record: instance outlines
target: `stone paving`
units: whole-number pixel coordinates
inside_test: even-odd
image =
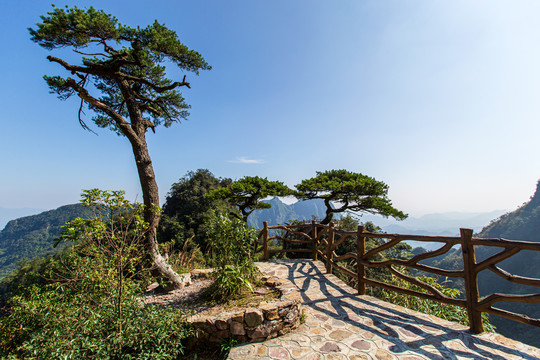
[[[347,359],[358,360],[363,359],[376,360],[465,359],[505,360],[514,359],[540,359],[540,349],[517,342],[496,333],[470,334],[467,327],[385,302],[370,296],[360,296],[350,287],[333,275],[326,274],[322,261],[300,260],[277,260],[258,263],[259,268],[265,273],[290,280],[292,285],[301,291],[305,321],[300,327],[286,335],[262,342],[245,344],[232,349],[228,358],[232,360],[249,359],[280,359],[329,360]]]

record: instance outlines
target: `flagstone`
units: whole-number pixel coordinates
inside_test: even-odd
[[[512,340],[498,334],[485,333],[477,335],[470,334],[465,326],[388,303],[370,296],[360,296],[351,288],[333,275],[325,274],[325,268],[321,261],[301,260],[276,260],[257,263],[263,274],[271,274],[280,279],[288,279],[291,283],[291,290],[300,292],[304,314],[304,324],[287,334],[261,343],[243,344],[232,349],[228,358],[233,360],[242,359],[291,359],[314,360],[344,359],[355,360],[419,360],[442,359],[496,359],[505,360],[522,359],[529,360],[540,359],[540,349]],[[250,320],[259,321],[259,313],[254,309]]]

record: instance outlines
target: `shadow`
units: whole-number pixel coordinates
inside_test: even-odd
[[[497,354],[496,351],[528,360],[533,360],[537,358],[517,349],[473,335],[467,330],[457,330],[410,313],[384,306],[384,302],[380,300],[374,302],[365,297],[357,295],[351,293],[350,288],[346,289],[332,282],[324,272],[311,260],[273,260],[275,264],[284,265],[288,268],[288,279],[300,290],[303,302],[303,306],[311,308],[334,319],[343,321],[363,331],[376,335],[392,344],[389,348],[392,353],[414,352],[432,359],[453,359],[504,360],[508,358]],[[444,343],[458,340],[463,346],[471,351],[449,348]],[[314,286],[322,296],[310,297],[309,292],[313,292]],[[436,349],[438,354],[423,348],[431,345]],[[367,325],[359,320],[368,318]],[[350,313],[359,319],[351,318]],[[415,340],[402,339],[407,337]]]

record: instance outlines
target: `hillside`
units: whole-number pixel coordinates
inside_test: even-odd
[[[518,240],[540,242],[540,181],[535,193],[530,200],[514,211],[501,216],[482,229],[475,237],[484,238],[505,238],[511,240]],[[525,286],[509,282],[489,271],[485,270],[480,273],[478,278],[479,292],[482,297],[494,293],[520,294],[535,293],[540,293],[540,288]],[[498,264],[499,267],[513,274],[527,277],[540,278],[540,252],[523,251]],[[525,325],[496,316],[490,316],[490,320],[496,327],[498,332],[508,337],[536,346],[540,346],[540,329]],[[421,263],[449,270],[463,269],[462,250],[457,248],[440,257],[424,261]],[[540,304],[501,303],[496,303],[495,307],[515,312],[526,314],[531,317],[540,318]],[[476,257],[479,262],[499,252],[502,248],[488,247],[476,247]],[[454,287],[463,288],[463,281],[459,279],[449,285]]]
[[[512,240],[519,240],[540,242],[540,180],[535,193],[529,201],[513,212],[504,215],[484,228],[477,236],[484,238],[504,238]],[[540,253],[533,251],[523,251],[502,262],[498,266],[513,274],[527,277],[540,278]],[[479,288],[481,296],[494,292],[516,294],[540,293],[540,288],[525,286],[509,282],[488,271],[483,271],[479,277]],[[500,317],[492,316],[491,320],[501,334],[532,345],[540,346],[540,329],[514,322]],[[540,304],[499,303],[495,306],[511,311],[524,313],[535,318],[540,318]],[[494,254],[493,250],[481,247],[477,252],[478,262]]]
[[[5,227],[0,233],[0,278],[8,274],[15,269],[19,261],[26,259],[33,259],[37,257],[49,255],[58,252],[66,245],[60,244],[57,248],[53,248],[53,240],[60,235],[61,226],[66,222],[80,216],[89,215],[89,210],[78,204],[72,205],[66,205],[54,210],[46,211],[39,214],[20,218],[9,221]]]
[[[36,215],[28,216],[9,221],[5,227],[0,233],[0,279],[14,270],[19,262],[24,259],[31,260],[35,258],[54,254],[66,246],[62,244],[53,249],[53,240],[59,236],[61,227],[66,222],[80,216],[90,216],[90,211],[79,204],[73,204],[60,207],[54,210],[46,211]],[[281,200],[275,198],[268,201],[273,208],[253,212],[249,219],[249,224],[258,228],[262,227],[263,221],[267,221],[271,224],[282,224],[295,219],[324,218],[325,207],[323,202],[315,200],[299,202],[289,205],[284,204]]]

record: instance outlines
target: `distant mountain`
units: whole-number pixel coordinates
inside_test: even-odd
[[[21,217],[28,216],[40,213],[46,210],[45,209],[31,208],[4,208],[0,207],[0,230],[2,230],[9,220],[16,219]]]
[[[410,217],[401,221],[376,215],[362,215],[360,219],[362,222],[371,221],[382,228],[386,233],[394,233],[424,235],[430,235],[459,236],[459,228],[470,228],[477,232],[506,212],[506,210],[496,210],[488,212],[453,212],[428,214],[418,217]]]
[[[527,203],[514,211],[503,215],[483,228],[475,237],[486,238],[504,238],[512,240],[519,240],[540,242],[540,181],[534,195]],[[540,293],[540,288],[520,285],[509,282],[488,270],[483,270],[478,277],[479,292],[482,297],[493,293],[522,294]],[[536,278],[540,278],[540,252],[532,251],[523,251],[497,264],[497,266],[515,275]],[[491,323],[495,325],[498,332],[510,338],[539,347],[540,343],[540,329],[522,324],[496,316],[490,316]],[[424,264],[450,270],[463,269],[462,251],[459,247],[442,256],[421,262]],[[532,304],[527,304],[500,302],[495,307],[527,315],[534,318],[540,318],[540,303]],[[487,258],[502,250],[502,248],[475,246],[477,263]],[[457,280],[450,286],[463,287],[463,281]]]
[[[5,227],[0,233],[0,278],[8,274],[16,268],[19,261],[26,259],[31,260],[38,257],[45,256],[58,252],[66,245],[61,243],[57,248],[53,248],[53,240],[60,235],[61,226],[66,222],[80,216],[90,216],[90,211],[79,204],[61,206],[55,210],[46,211],[39,214],[20,218],[9,221]]]
[[[313,218],[318,219],[324,219],[326,208],[323,200],[318,199],[302,201],[287,205],[278,198],[276,197],[269,200],[265,201],[271,205],[270,209],[255,210],[248,218],[248,225],[257,228],[263,228],[263,221],[268,221],[269,225],[273,225],[284,224],[292,220],[308,220]]]

